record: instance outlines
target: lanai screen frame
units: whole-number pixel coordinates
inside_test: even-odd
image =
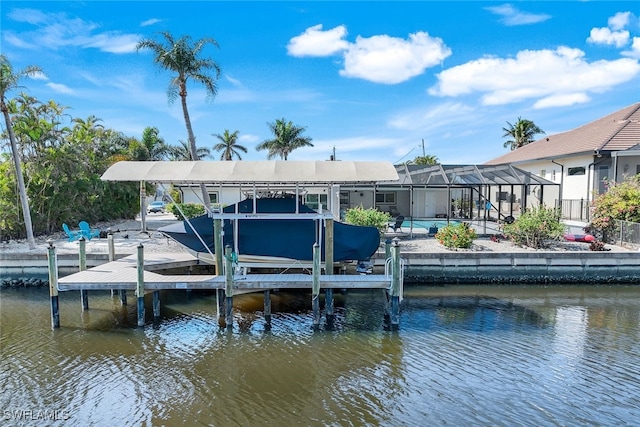
[[[527,198],[528,190],[533,186],[539,186],[540,190],[539,201],[544,204],[544,187],[561,185],[508,164],[498,165],[409,165],[405,164],[396,166],[400,176],[398,187],[410,189],[410,205],[413,206],[413,190],[417,188],[447,188],[449,200],[453,189],[468,189],[475,190],[478,195],[478,211],[481,202],[485,200],[498,203],[497,210],[499,221],[501,215],[505,217],[514,215],[514,202],[513,197],[509,202],[508,216],[502,212],[503,200],[492,200],[490,193],[492,188],[497,188],[500,194],[503,188],[508,186],[510,193],[514,195],[514,188],[519,185],[522,189],[523,196],[521,204],[523,209],[529,205]],[[447,222],[452,218],[450,209],[447,209]],[[470,205],[469,218],[473,218],[473,210]],[[486,209],[482,220],[487,221]],[[379,185],[389,187],[387,183]]]

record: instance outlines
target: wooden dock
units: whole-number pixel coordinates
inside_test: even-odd
[[[156,272],[160,270],[197,265],[198,259],[187,253],[145,254],[144,289],[149,291],[179,289],[205,290],[225,289],[225,275],[167,275]],[[89,290],[135,290],[138,282],[137,261],[136,254],[57,279],[59,291]],[[311,289],[313,276],[309,274],[284,273],[280,274],[252,274],[233,275],[233,288],[240,290],[254,290],[258,291],[280,289]],[[320,287],[337,289],[384,289],[390,286],[390,277],[383,275],[320,275]]]
[[[87,269],[85,242],[80,240],[80,271],[63,277],[58,277],[57,258],[52,244],[48,247],[49,283],[51,302],[52,328],[60,327],[58,292],[67,291],[80,291],[83,312],[89,309],[88,291],[110,290],[119,292],[122,305],[127,305],[127,290],[135,291],[138,315],[138,326],[144,326],[146,321],[144,299],[146,294],[152,294],[154,320],[160,317],[160,290],[215,290],[219,317],[229,329],[233,321],[233,295],[260,291],[264,293],[264,315],[267,327],[270,328],[271,316],[271,291],[281,289],[311,289],[314,328],[320,328],[320,292],[324,289],[327,326],[332,327],[334,314],[333,289],[382,289],[386,297],[385,316],[393,330],[399,327],[399,304],[402,293],[402,268],[397,241],[391,248],[392,255],[390,273],[382,275],[332,275],[321,274],[320,254],[319,245],[315,244],[313,250],[313,267],[310,275],[290,272],[292,268],[300,270],[300,262],[284,267],[284,272],[272,274],[247,273],[248,268],[240,263],[234,264],[230,246],[225,248],[224,274],[162,274],[162,272],[202,265],[203,261],[188,253],[152,253],[145,256],[143,245],[138,246],[137,254],[116,260],[113,251],[112,236],[107,236],[110,240],[110,262]],[[267,263],[264,268],[274,268]]]

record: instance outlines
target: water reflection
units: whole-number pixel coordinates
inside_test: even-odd
[[[385,332],[381,292],[352,292],[336,295],[336,318],[334,330],[313,332],[310,294],[302,292],[273,293],[272,330],[266,330],[262,313],[262,294],[234,297],[234,329],[223,329],[217,324],[215,295],[205,293],[167,292],[162,294],[162,320],[137,329],[135,303],[124,307],[108,294],[90,294],[90,310],[82,314],[77,293],[61,294],[61,329],[51,332],[47,291],[3,291],[0,306],[1,338],[0,407],[11,409],[56,409],[68,411],[76,423],[98,425],[392,425],[623,425],[640,419],[640,379],[636,371],[640,358],[640,289],[633,287],[408,287],[401,307],[400,332]],[[8,425],[24,425],[5,419]]]

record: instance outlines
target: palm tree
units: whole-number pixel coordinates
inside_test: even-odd
[[[177,161],[187,161],[191,160],[191,154],[189,145],[185,141],[180,140],[178,146],[171,146],[169,156],[170,160]],[[210,157],[211,154],[209,149],[201,147],[196,149],[196,156],[197,160],[202,160],[203,158]]]
[[[291,121],[287,121],[283,118],[272,123],[268,123],[268,125],[274,135],[274,139],[265,140],[256,146],[256,150],[268,150],[267,158],[271,159],[277,156],[284,160],[288,160],[288,155],[295,149],[308,146],[313,147],[311,143],[312,138],[301,136],[307,127],[301,127],[295,126]]]
[[[10,116],[5,100],[7,92],[18,87],[18,83],[21,78],[34,76],[42,71],[39,67],[33,66],[29,66],[15,73],[7,57],[0,54],[0,108],[3,114],[9,136],[12,154],[15,166],[20,198],[22,206],[23,214],[28,242],[31,250],[35,249],[35,241],[28,198],[27,197],[25,184],[21,166],[21,159],[17,148],[16,137],[13,130]]]
[[[414,158],[414,159],[407,162],[407,164],[424,165],[435,165],[439,164],[439,160],[437,156],[433,155],[425,155],[421,156],[418,156]]]
[[[170,146],[166,144],[163,138],[159,134],[158,128],[154,127],[146,127],[143,131],[141,143],[145,148],[148,153],[147,159],[138,159],[141,160],[159,161],[168,159],[170,154]]]
[[[509,127],[503,127],[504,132],[503,137],[510,137],[510,139],[503,144],[504,148],[509,147],[512,151],[534,141],[535,134],[544,134],[546,133],[532,121],[519,117],[515,124],[507,123]]]
[[[184,119],[187,130],[190,156],[191,160],[198,160],[195,138],[191,124],[187,106],[187,81],[190,79],[205,86],[207,96],[212,99],[217,93],[217,81],[221,73],[220,67],[213,59],[200,57],[202,50],[209,44],[218,47],[217,41],[212,38],[203,38],[192,43],[190,36],[183,36],[177,40],[168,32],[163,32],[164,41],[160,42],[149,39],[142,39],[136,46],[136,50],[149,49],[154,53],[154,62],[165,69],[176,73],[170,80],[168,92],[169,102],[173,102],[179,95],[181,101]],[[206,208],[210,208],[210,199],[205,184],[201,183],[201,189]],[[208,73],[213,71],[213,77]]]
[[[220,160],[224,160],[229,161],[233,160],[234,155],[238,160],[242,160],[241,156],[239,151],[246,153],[248,152],[247,148],[243,146],[238,144],[237,140],[239,131],[234,131],[233,133],[229,133],[229,130],[225,129],[224,133],[222,135],[218,134],[212,134],[212,136],[216,137],[220,142],[214,145],[213,149],[216,151],[222,151],[220,158]]]

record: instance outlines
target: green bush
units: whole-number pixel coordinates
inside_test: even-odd
[[[387,230],[389,220],[390,222],[391,217],[388,213],[379,211],[373,208],[365,209],[362,206],[349,209],[345,212],[345,222],[349,224],[363,226],[373,226],[379,229],[381,236]]]
[[[558,209],[548,208],[542,206],[527,209],[519,218],[512,223],[503,225],[503,234],[517,244],[533,248],[542,248],[550,240],[560,240],[564,234],[565,226],[559,222],[560,215]]]
[[[473,242],[477,237],[475,230],[466,222],[464,222],[457,224],[451,224],[439,229],[435,236],[439,243],[450,249],[455,248],[470,248]]]
[[[205,208],[203,205],[194,203],[172,203],[167,206],[167,209],[179,219],[181,220],[190,219],[205,214]],[[184,216],[182,215],[180,211],[184,212]]]
[[[593,234],[602,236],[606,241],[619,234],[618,220],[634,222],[640,222],[640,175],[636,175],[626,179],[620,183],[608,182],[606,192],[596,197],[593,202],[593,210],[591,223],[587,226],[587,231]]]

